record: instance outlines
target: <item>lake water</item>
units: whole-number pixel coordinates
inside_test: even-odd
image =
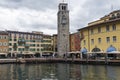
[[[120,80],[120,66],[113,66],[97,65],[89,65],[73,64],[60,64],[62,63],[51,64],[47,63],[49,64],[0,64],[0,80]]]

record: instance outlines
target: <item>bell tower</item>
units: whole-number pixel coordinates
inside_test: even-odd
[[[69,15],[68,4],[63,2],[64,3],[60,3],[58,8],[59,10],[57,15],[58,17],[58,22],[57,20],[58,24],[58,35],[57,40],[58,38],[57,43],[58,55],[61,56],[62,56],[68,52],[69,52]]]

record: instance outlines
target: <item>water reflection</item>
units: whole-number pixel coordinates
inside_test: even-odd
[[[1,63],[0,68],[0,80],[119,80],[120,78],[119,73],[120,75],[120,71],[119,66],[106,66],[100,65],[102,66],[98,65],[87,65],[71,64],[62,64],[56,63],[58,64],[20,64],[22,65],[16,64],[6,64],[2,65]]]

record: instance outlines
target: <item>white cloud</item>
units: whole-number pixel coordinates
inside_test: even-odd
[[[42,31],[46,34],[56,34],[57,32],[57,19],[58,5],[61,0],[57,1],[58,0],[1,0],[0,3],[0,30],[10,29],[11,30],[28,31]],[[100,18],[112,11],[111,8],[112,4],[113,6],[113,10],[120,9],[120,4],[119,6],[120,1],[118,0],[113,1],[109,0],[73,0],[66,0],[67,4],[68,2],[70,13],[70,26],[71,32],[74,32],[78,29],[82,27],[85,27],[87,24],[88,23],[92,21]]]
[[[0,7],[0,29],[4,30],[7,29],[13,30],[26,31],[26,30],[29,31],[33,31],[33,30],[37,31],[41,31],[41,30],[46,33],[46,30],[42,30],[42,29],[49,28],[49,29],[53,27],[53,29],[56,29],[55,27],[57,23],[57,21],[56,23],[57,17],[55,17],[56,15],[56,11],[48,9],[47,11],[46,9],[46,12],[34,10],[26,8],[13,9],[5,8]],[[50,34],[52,33],[47,31],[48,34]],[[53,31],[55,30],[51,30]]]

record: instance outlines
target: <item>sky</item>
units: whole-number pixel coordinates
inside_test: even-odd
[[[21,31],[30,32],[35,31],[39,31],[45,33],[43,34],[48,34],[52,35],[53,34],[57,34],[57,19],[58,5],[64,0],[0,0],[0,30],[4,30]],[[86,26],[91,22],[97,20],[102,17],[106,15],[115,10],[120,10],[120,0],[65,0],[65,3],[68,3],[68,5],[70,13],[69,12],[70,18],[70,32],[73,33],[77,31],[77,29],[78,29],[82,28]]]

